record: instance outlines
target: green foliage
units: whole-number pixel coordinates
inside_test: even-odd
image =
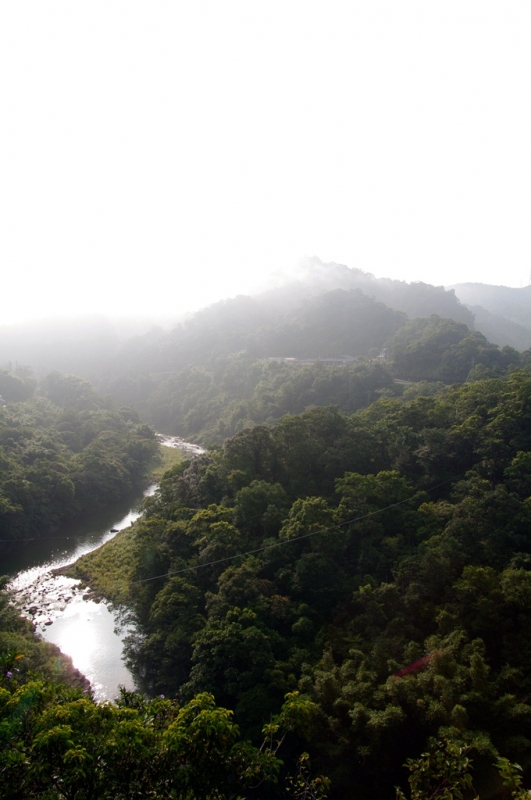
[[[278,425],[248,427],[208,454],[173,467],[162,479],[158,493],[146,503],[145,515],[126,534],[79,564],[84,575],[132,606],[140,625],[139,636],[129,643],[128,655],[147,693],[177,698],[164,732],[165,746],[182,769],[161,788],[152,774],[158,757],[153,750],[144,777],[130,770],[135,791],[153,786],[179,796],[216,797],[228,789],[241,797],[263,779],[257,796],[265,796],[283,769],[276,759],[281,742],[294,764],[304,746],[318,774],[330,775],[332,796],[369,800],[392,796],[396,785],[404,797],[408,783],[403,763],[410,765],[410,797],[473,797],[472,776],[480,798],[498,757],[498,771],[510,792],[521,792],[516,765],[531,758],[531,653],[528,633],[531,622],[531,514],[528,454],[531,450],[531,376],[516,370],[509,375],[466,384],[438,395],[410,399],[384,398],[352,416],[334,407],[316,407],[282,418]],[[65,753],[78,771],[88,769],[73,719],[53,716],[38,745],[51,763],[65,765]],[[309,775],[305,756],[286,789],[295,797],[321,797],[327,782]],[[135,716],[122,715],[116,736],[139,743],[133,755],[140,766],[142,748],[150,748],[151,725],[139,733]],[[114,429],[84,456],[119,460]],[[253,782],[245,783],[237,766],[250,752],[244,738],[258,743],[263,729],[265,738],[247,773]],[[155,701],[131,700],[125,709],[139,713]],[[117,766],[114,790],[125,792]],[[204,754],[212,753],[208,783]],[[6,493],[6,516],[16,499]],[[72,457],[76,465],[82,463],[82,450]]]
[[[510,365],[519,366],[521,362],[520,353],[507,347],[500,350],[497,345],[491,344],[480,332],[468,330],[467,325],[433,315],[429,318],[409,320],[395,335],[390,343],[394,373],[403,379],[427,381],[441,381],[445,384],[463,382],[468,379],[479,380],[504,374]]]
[[[422,754],[419,759],[408,759],[407,766],[411,773],[409,780],[411,791],[411,800],[461,800],[474,797],[471,771],[472,761],[469,755],[471,748],[447,739],[440,741],[429,739],[430,750]],[[404,793],[397,789],[397,800],[406,800]]]
[[[45,397],[40,396],[0,408],[0,527],[2,532],[0,548],[19,539],[33,538],[55,531],[67,521],[112,502],[141,485],[159,449],[152,430],[127,409],[118,409],[98,396],[88,383],[72,376],[63,376],[55,373],[43,381]]]
[[[37,383],[30,368],[22,366],[18,366],[13,369],[0,369],[0,397],[7,402],[17,402],[29,399],[34,393]]]
[[[299,759],[296,776],[292,777],[288,779],[288,796],[292,797],[296,800],[320,800],[327,797],[330,787],[330,781],[327,777],[320,776],[312,778],[309,771],[310,765],[309,754],[303,753]]]
[[[429,750],[416,759],[408,759],[406,766],[411,773],[409,779],[411,800],[463,800],[469,799],[479,800],[479,796],[474,790],[472,778],[473,760],[470,754],[481,753],[484,748],[483,743],[476,741],[471,744],[466,744],[458,737],[445,736],[442,740],[429,739]],[[510,762],[507,758],[498,756],[495,761],[495,766],[502,783],[510,792],[509,796],[515,800],[528,800],[529,792],[523,788],[521,775],[522,769],[519,764]],[[396,794],[397,800],[406,800],[406,796],[402,790],[397,787]]]
[[[522,778],[521,776],[522,768],[519,764],[511,763],[507,758],[499,757],[496,761],[496,766],[498,770],[504,786],[511,791],[511,797],[515,800],[528,800],[529,796],[529,792],[524,789],[522,785]]]
[[[73,375],[63,375],[58,372],[52,372],[43,379],[42,384],[42,393],[55,405],[80,411],[81,410],[96,409],[100,406],[100,399],[88,381],[83,380]]]
[[[262,745],[258,747],[243,739],[230,711],[215,705],[212,695],[201,693],[184,705],[159,697],[149,700],[123,690],[117,703],[96,704],[88,694],[37,678],[24,682],[10,677],[7,687],[0,686],[0,768],[2,796],[10,800],[21,797],[93,799],[149,797],[188,800],[225,800],[249,797],[259,788],[261,796],[267,797],[277,784],[282,763],[277,755],[286,735],[301,728],[312,710],[312,703],[295,695],[287,697],[281,711],[265,730]],[[311,778],[305,769],[305,781],[320,788],[317,797],[326,797],[326,780]]]
[[[218,361],[211,365],[183,369],[161,383],[158,390],[142,407],[143,414],[160,429],[171,431],[190,438],[219,443],[243,429],[252,425],[278,422],[284,414],[297,414],[312,406],[334,404],[349,412],[366,406],[384,390],[396,392],[389,369],[379,363],[337,366],[322,363],[310,364],[251,359],[247,356],[240,355]]]
[[[244,735],[255,737],[286,693],[301,689],[313,699],[316,710],[308,724],[309,750],[318,772],[330,775],[333,796],[351,795],[357,799],[391,796],[393,786],[403,781],[402,763],[428,751],[430,737],[440,743],[449,730],[457,731],[465,744],[482,741],[483,753],[504,753],[511,763],[531,756],[530,653],[528,642],[531,608],[527,451],[531,448],[530,376],[517,372],[506,378],[468,384],[439,396],[383,400],[350,417],[333,408],[317,408],[282,419],[278,426],[246,429],[219,448],[168,473],[131,534],[135,550],[129,594],[141,624],[142,638],[131,643],[129,656],[150,692],[176,695],[185,701],[206,690],[233,713]],[[466,796],[467,770],[446,776]],[[318,792],[301,774],[292,791]],[[482,756],[476,773],[483,780]]]

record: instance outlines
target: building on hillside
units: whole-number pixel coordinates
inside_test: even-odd
[[[342,356],[335,358],[309,358],[287,357],[269,357],[269,360],[280,362],[289,363],[303,366],[308,365],[319,364],[337,366],[343,366],[353,364],[358,362],[358,358],[353,356]]]

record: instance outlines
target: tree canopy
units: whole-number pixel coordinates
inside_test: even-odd
[[[0,409],[0,550],[17,541],[55,531],[64,523],[99,507],[103,507],[141,486],[158,449],[153,431],[140,421],[136,413],[98,395],[87,381],[53,372],[41,382],[39,393],[27,399],[9,403]]]
[[[457,387],[441,395],[411,399],[384,398],[352,416],[324,406],[282,419],[278,425],[247,428],[207,455],[170,470],[134,528],[136,554],[130,577],[130,594],[143,636],[130,642],[129,659],[147,691],[190,701],[197,693],[208,692],[233,713],[244,734],[254,739],[287,692],[301,691],[318,709],[309,730],[309,752],[317,770],[332,778],[332,797],[391,798],[394,785],[407,786],[406,759],[420,759],[431,743],[446,736],[456,750],[471,746],[475,786],[498,780],[497,757],[524,764],[531,755],[530,654],[527,640],[531,610],[530,472],[531,418],[531,377],[518,370],[505,379],[493,378]],[[82,558],[78,569],[90,576],[91,555]]]

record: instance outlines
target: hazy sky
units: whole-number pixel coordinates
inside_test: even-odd
[[[313,255],[383,276],[442,284],[477,281],[517,286],[529,284],[531,265],[531,0],[322,0],[212,0],[15,1],[0,5],[0,217],[1,323],[53,313],[180,311],[245,291],[269,273],[294,269],[302,256]]]

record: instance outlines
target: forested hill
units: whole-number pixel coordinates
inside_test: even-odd
[[[531,328],[531,285],[519,288],[478,283],[462,283],[451,287],[460,301],[468,306],[481,306],[491,312],[505,317],[528,328]]]
[[[476,327],[480,330],[492,341],[501,346],[508,345],[520,350],[530,349],[531,345],[531,285],[519,288],[477,283],[463,283],[451,287],[457,296],[476,317]]]
[[[90,381],[103,394],[111,394],[120,404],[134,407],[143,419],[165,433],[179,435],[212,445],[255,423],[275,424],[285,413],[299,413],[312,405],[333,404],[348,412],[364,407],[381,394],[399,392],[392,379],[452,383],[465,381],[472,369],[478,377],[501,374],[509,367],[527,363],[516,352],[500,352],[473,328],[473,315],[452,293],[428,284],[377,279],[363,271],[336,264],[324,264],[314,257],[302,265],[297,275],[280,286],[253,297],[235,297],[204,309],[169,331],[157,328],[121,341],[110,323],[99,320],[95,326],[76,325],[70,336],[61,328],[33,326],[26,339],[23,330],[0,331],[0,363],[28,363],[40,374],[58,366]]]
[[[392,378],[436,381],[449,384],[466,380],[471,370],[477,367],[480,375],[497,374],[523,362],[516,351],[501,353],[473,328],[473,315],[458,301],[454,293],[427,284],[380,280],[357,269],[310,259],[295,279],[255,297],[240,296],[208,307],[167,333],[159,328],[128,340],[114,353],[109,355],[91,375],[100,390],[137,409],[142,417],[161,431],[194,439],[209,445],[220,442],[247,426],[260,423],[274,424],[286,413],[299,413],[311,405],[334,404],[349,412],[370,404],[381,392],[398,392]],[[384,349],[392,365],[390,370],[379,357]]]
[[[530,354],[495,346],[464,322],[435,314],[411,318],[354,288],[333,288],[271,314],[250,297],[211,307],[171,334],[158,331],[130,342],[108,372],[102,365],[97,378],[113,396],[103,398],[82,378],[53,373],[38,383],[27,368],[1,369],[0,446],[0,523],[6,539],[57,529],[67,518],[109,501],[142,479],[155,449],[154,432],[118,402],[132,402],[163,429],[213,442],[207,454],[168,471],[142,519],[100,550],[76,562],[76,573],[113,600],[130,604],[138,616],[139,634],[128,641],[131,664],[152,700],[124,693],[117,705],[98,707],[86,696],[32,675],[32,659],[20,669],[15,624],[0,596],[0,777],[12,797],[50,797],[56,784],[64,797],[260,797],[326,798],[328,775],[332,800],[392,800],[398,785],[415,800],[476,796],[487,800],[509,780],[519,800],[517,763],[531,765],[531,654],[528,640],[531,621],[531,399]],[[276,757],[283,742],[286,770]],[[408,758],[413,782],[407,791]]]
[[[346,415],[333,408],[314,408],[298,416],[286,416],[274,427],[258,426],[241,432],[214,451],[168,472],[142,520],[110,545],[78,562],[78,573],[113,590],[127,591],[142,624],[142,635],[131,643],[130,658],[149,691],[189,700],[198,692],[212,692],[219,703],[232,710],[244,734],[255,738],[287,693],[299,690],[316,705],[306,731],[314,769],[332,777],[332,797],[371,800],[394,797],[394,786],[407,786],[406,760],[431,750],[430,756],[412,765],[417,800],[470,796],[457,791],[473,784],[483,799],[503,788],[494,763],[508,776],[510,762],[531,763],[531,654],[528,635],[531,622],[531,376],[518,370],[507,378],[476,381],[436,397],[419,397],[409,402],[385,397],[357,414]]]
[[[434,315],[411,320],[357,290],[347,291],[337,289],[309,300],[281,316],[275,325],[266,322],[255,299],[241,298],[209,308],[193,319],[187,327],[163,336],[143,338],[129,344],[112,376],[100,378],[107,393],[138,409],[143,418],[160,430],[211,444],[220,442],[247,426],[260,423],[274,424],[286,413],[299,413],[313,405],[334,404],[349,412],[365,407],[383,393],[400,394],[404,388],[393,379],[450,384],[505,374],[507,369],[526,364],[531,353],[521,354],[511,348],[498,348],[477,331],[471,331],[465,323]],[[438,387],[424,387],[422,391],[432,391]]]
[[[433,314],[465,324],[472,329],[474,325],[474,316],[457,298],[453,292],[421,282],[413,283],[377,278],[360,270],[336,264],[324,264],[317,258],[307,260],[292,278],[277,279],[281,285],[251,297],[240,297],[213,305],[183,321],[153,318],[151,323],[147,320],[108,319],[97,317],[83,319],[47,320],[13,326],[0,326],[0,364],[30,364],[40,378],[52,370],[79,375],[95,383],[103,371],[111,373],[125,363],[129,369],[169,369],[203,362],[211,357],[245,350],[255,345],[257,355],[283,355],[269,350],[275,345],[285,349],[285,355],[298,355],[294,348],[301,347],[300,335],[308,326],[306,318],[319,314],[319,297],[333,291],[361,292],[369,298],[411,318],[428,317]],[[370,326],[367,332],[367,344],[361,340],[355,344],[356,352],[366,352],[369,347],[382,347],[382,337],[375,343],[375,328]],[[307,353],[312,357],[320,355],[333,355],[333,345],[339,341],[322,342],[327,351]],[[260,348],[263,335],[266,350]]]
[[[323,263],[317,256],[303,260],[294,278],[286,278],[283,286],[264,293],[264,298],[286,308],[300,302],[301,298],[307,298],[338,289],[349,291],[358,290],[391,308],[401,311],[410,318],[421,317],[428,317],[433,314],[467,324],[472,329],[474,322],[474,315],[461,301],[452,289],[446,291],[444,287],[421,282],[408,282],[386,278],[378,278],[360,269],[334,263]]]
[[[277,426],[248,428],[209,453],[168,472],[142,520],[78,563],[79,574],[133,604],[143,629],[130,643],[130,657],[154,700],[124,693],[116,705],[95,705],[89,695],[37,677],[30,645],[19,636],[0,596],[1,645],[12,645],[0,651],[0,783],[5,798],[50,797],[58,784],[64,797],[142,797],[267,798],[394,800],[396,785],[413,800],[477,797],[487,800],[507,786],[505,797],[524,799],[518,764],[531,764],[531,682],[529,632],[531,621],[531,459],[531,376],[522,370],[507,377],[476,381],[434,397],[384,398],[351,416],[326,406],[283,418]],[[294,760],[303,748],[310,752],[311,762],[303,755],[298,771]],[[66,381],[68,403],[77,384]],[[55,392],[62,385],[54,377],[49,388]]]
[[[117,407],[114,401],[100,397],[87,382],[75,377],[52,373],[38,384],[27,369],[19,369],[12,373],[0,370],[0,383],[6,403],[0,409],[0,551],[20,540],[36,537],[56,531],[66,522],[114,502],[142,484],[158,448],[153,431],[139,419],[135,411]]]
[[[239,297],[210,306],[170,331],[155,329],[120,344],[105,327],[84,342],[77,327],[72,347],[62,356],[56,340],[51,343],[49,359],[67,363],[72,372],[89,378],[102,394],[113,396],[118,403],[135,408],[141,418],[164,433],[180,435],[211,446],[253,424],[276,424],[285,413],[297,414],[314,405],[333,404],[348,412],[361,409],[383,394],[398,395],[405,389],[398,381],[432,382],[420,390],[431,392],[470,379],[503,375],[509,369],[525,365],[530,355],[493,345],[478,331],[471,330],[472,316],[452,292],[426,284],[379,280],[356,269],[312,259],[305,264],[296,280],[254,297]],[[16,342],[9,338],[6,354],[13,362],[16,357]],[[41,360],[45,351],[40,348],[36,354]],[[5,345],[0,334],[0,353]]]
[[[215,304],[199,312],[167,334],[154,331],[147,335],[129,340],[120,352],[120,362],[131,369],[143,369],[150,365],[151,371],[162,371],[207,363],[230,354],[243,352],[252,357],[287,356],[317,358],[345,355],[368,355],[371,350],[383,347],[388,338],[409,318],[437,316],[450,319],[473,328],[473,314],[456,299],[455,293],[427,284],[377,279],[362,271],[335,264],[323,264],[317,259],[311,259],[305,266],[297,280],[289,281],[283,286],[253,297],[241,296]]]

